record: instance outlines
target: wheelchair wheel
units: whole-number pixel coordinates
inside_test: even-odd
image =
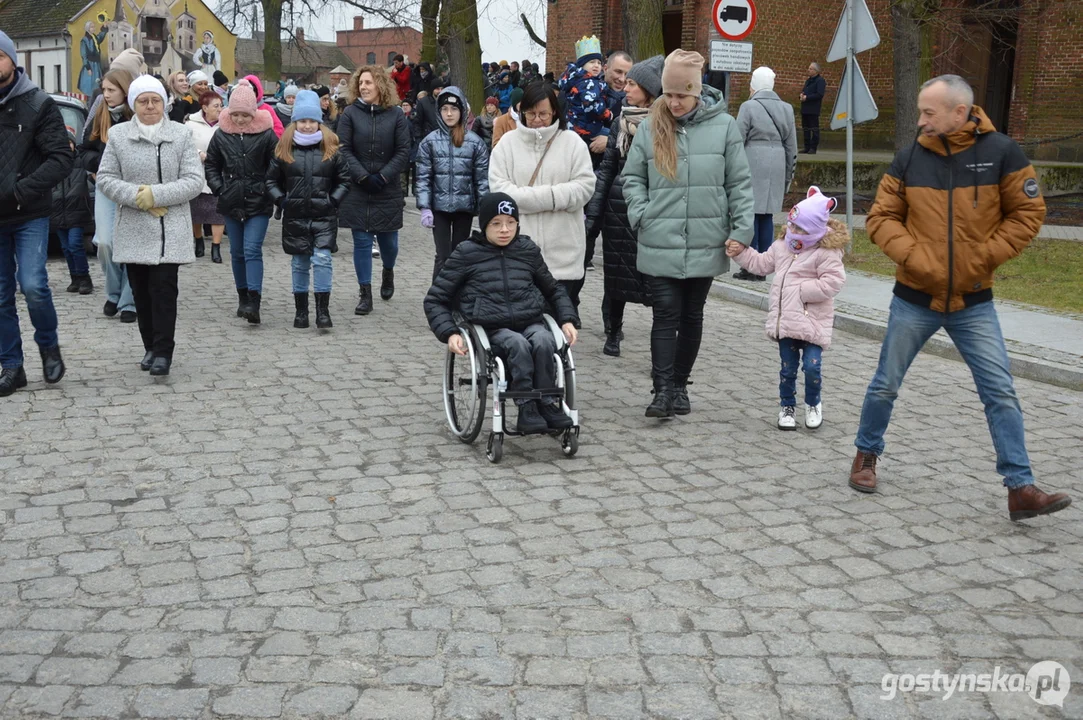
[[[564,431],[561,445],[564,455],[570,457],[576,455],[579,445],[577,428],[572,428]]]
[[[469,444],[474,442],[479,434],[485,417],[488,378],[485,373],[484,360],[476,351],[474,343],[469,335],[464,335],[467,353],[464,357],[448,351],[445,364],[444,383],[444,401],[447,419],[452,432],[463,442]]]
[[[503,434],[499,433],[490,433],[486,455],[488,460],[492,463],[499,463],[502,458]]]

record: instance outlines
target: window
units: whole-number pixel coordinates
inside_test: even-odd
[[[61,65],[54,65],[55,77],[56,88],[57,92],[61,92],[63,88],[62,77],[62,70]]]
[[[369,65],[375,65],[376,61],[376,52],[370,52],[367,54],[366,63]]]
[[[394,51],[390,51],[388,54],[387,64],[390,66],[394,63],[394,60],[398,53]]]

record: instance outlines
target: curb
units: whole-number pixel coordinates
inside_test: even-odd
[[[1072,390],[1083,391],[1083,369],[1039,359],[1014,352],[1009,348],[1008,353],[1012,375]],[[886,323],[845,312],[836,309],[834,319],[835,329],[875,340],[882,341],[886,334]],[[714,280],[710,294],[718,298],[756,308],[766,312],[769,300],[767,294],[744,288],[722,281]],[[951,341],[933,337],[922,347],[922,352],[961,362],[962,358]]]

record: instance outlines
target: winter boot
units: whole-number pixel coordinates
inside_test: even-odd
[[[260,317],[261,295],[258,291],[248,290],[249,300],[246,309],[245,317],[250,324],[260,324],[261,320]]]
[[[293,325],[294,328],[303,329],[309,327],[309,297],[307,292],[294,292],[296,313]]]
[[[539,412],[537,402],[531,399],[527,402],[518,406],[518,415],[516,425],[516,431],[522,434],[538,433],[548,431],[549,425]]]
[[[355,310],[355,315],[366,315],[372,312],[373,307],[372,302],[371,284],[361,284],[359,287],[359,300]]]
[[[195,256],[198,258],[204,257],[205,253],[205,239],[201,236],[195,238],[194,241]]]
[[[673,407],[675,415],[686,415],[690,414],[691,410],[690,402],[687,391],[687,385],[691,383],[676,381],[673,392]]]
[[[395,291],[394,278],[394,270],[390,268],[383,268],[382,281],[380,292],[381,298],[386,301],[389,300],[393,297]]]
[[[606,334],[606,340],[603,347],[603,353],[608,356],[616,357],[620,357],[620,330],[616,332],[610,332]]]
[[[71,293],[77,293],[79,290],[79,276],[71,272],[71,284],[66,288],[66,292]]]
[[[222,262],[221,247],[220,243],[216,244],[212,244],[211,249],[211,254],[212,262],[219,264],[223,263]]]
[[[669,419],[675,416],[673,405],[672,394],[672,389],[666,385],[656,386],[653,391],[654,397],[652,401],[646,410],[645,416],[660,419]]]
[[[329,313],[329,303],[330,293],[315,293],[316,321],[316,327],[319,329],[328,329],[334,327]]]
[[[247,310],[248,302],[249,301],[247,288],[239,288],[237,291],[239,299],[238,307],[236,313],[236,317],[240,318],[244,318]]]
[[[93,285],[90,274],[77,276],[78,286],[78,293],[81,295],[88,295],[93,293]]]

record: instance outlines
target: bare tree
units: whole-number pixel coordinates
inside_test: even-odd
[[[626,0],[622,5],[625,45],[624,49],[637,60],[643,59],[664,53],[664,41],[662,25],[662,18],[665,7],[665,0]]]

